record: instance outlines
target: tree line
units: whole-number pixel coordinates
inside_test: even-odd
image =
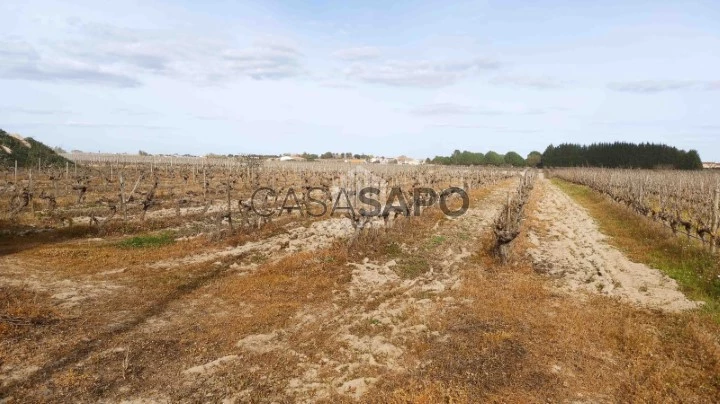
[[[445,165],[477,165],[500,166],[507,165],[516,167],[535,166],[540,166],[542,156],[540,152],[534,151],[530,153],[524,158],[516,152],[510,151],[503,155],[493,151],[489,151],[485,154],[477,152],[455,150],[451,156],[436,156],[432,159],[425,160],[429,163]]]
[[[619,168],[669,168],[690,170],[703,169],[702,162],[698,153],[694,150],[685,151],[663,144],[615,142],[616,143],[595,143],[588,146],[576,144],[562,144],[558,146],[549,145],[542,155],[541,164],[546,167],[596,167]]]
[[[594,143],[590,145],[585,145],[564,143],[558,146],[549,145],[543,154],[536,151],[531,152],[524,158],[516,152],[511,151],[503,155],[493,151],[485,153],[455,150],[450,156],[437,156],[432,159],[426,159],[427,163],[446,165],[481,165],[526,167],[596,167],[619,168],[644,168],[648,169],[661,168],[691,170],[703,169],[702,162],[696,150],[685,151],[664,144],[615,142],[613,143]]]

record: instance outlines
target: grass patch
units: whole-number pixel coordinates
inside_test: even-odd
[[[432,247],[436,247],[442,244],[446,241],[446,237],[438,235],[434,235],[430,240],[430,244]]]
[[[150,248],[159,247],[175,243],[175,239],[173,234],[168,232],[164,232],[156,235],[144,235],[132,237],[124,240],[118,243],[118,246],[122,248]]]
[[[425,258],[418,256],[408,256],[399,260],[397,265],[394,270],[398,276],[404,279],[414,279],[429,271],[430,267],[429,262]]]
[[[677,281],[684,293],[693,300],[700,300],[706,303],[704,308],[716,321],[720,322],[720,260],[697,242],[676,236],[661,225],[635,213],[620,205],[613,202],[585,186],[574,184],[558,179],[552,179],[552,182],[588,211],[597,222],[601,231],[610,237],[610,243],[621,250],[632,260],[646,264],[661,271]]]
[[[403,254],[403,253],[402,249],[398,243],[393,241],[388,243],[384,246],[384,250],[383,253],[388,256],[391,257],[397,257]]]

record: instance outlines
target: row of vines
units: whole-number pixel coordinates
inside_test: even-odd
[[[671,228],[674,233],[682,232],[688,237],[697,238],[714,250],[720,245],[719,227],[720,173],[709,171],[690,172],[678,171],[630,170],[590,168],[549,169],[549,174],[567,181],[587,186],[627,206],[640,214],[658,221]]]
[[[508,262],[510,245],[520,234],[524,211],[537,177],[537,172],[534,170],[527,170],[524,173],[515,191],[507,196],[507,200],[499,214],[495,219],[494,224],[494,230],[495,242],[493,248],[493,255],[503,263]]]
[[[39,167],[16,170],[10,167],[0,172],[0,207],[5,213],[5,219],[15,223],[48,227],[70,226],[80,224],[102,227],[111,222],[142,222],[148,219],[188,216],[209,217],[233,229],[245,227],[256,228],[271,219],[259,216],[251,205],[251,199],[258,188],[271,188],[274,192],[261,201],[261,210],[282,214],[289,193],[293,193],[293,200],[305,205],[312,189],[315,199],[324,199],[331,206],[341,190],[347,191],[347,200],[357,203],[357,190],[369,186],[380,189],[380,200],[388,195],[393,187],[399,187],[409,195],[415,187],[428,187],[438,191],[454,185],[469,190],[487,185],[514,174],[512,171],[481,168],[458,168],[422,166],[358,165],[342,163],[328,164],[276,162],[264,162],[248,159],[231,164],[176,164],[151,162],[139,164],[121,163],[71,164],[65,167]]]

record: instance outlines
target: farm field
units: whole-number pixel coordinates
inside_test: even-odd
[[[720,395],[720,266],[718,260],[717,175],[703,172],[676,174],[641,171],[569,169],[557,170],[301,163],[262,163],[246,160],[208,165],[191,159],[175,161],[108,161],[0,173],[0,208],[3,213],[0,241],[0,402],[462,402],[714,402]],[[373,208],[354,190],[373,186],[383,204],[393,195],[408,202],[408,215],[393,212],[368,219],[334,207]],[[448,188],[463,188],[470,202],[466,213],[453,217],[413,189],[431,188],[456,212],[463,201]],[[274,195],[254,193],[261,187],[272,188]]]

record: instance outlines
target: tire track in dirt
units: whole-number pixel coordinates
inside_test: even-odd
[[[156,301],[147,309],[120,324],[100,332],[91,339],[80,341],[42,367],[36,367],[35,371],[26,375],[26,377],[12,380],[0,389],[0,398],[8,396],[16,385],[21,384],[31,385],[41,383],[48,380],[57,372],[83,360],[92,353],[102,349],[107,346],[107,342],[113,338],[131,331],[151,318],[165,311],[170,304],[213,280],[226,275],[229,271],[221,268],[217,268],[181,285],[173,292]]]
[[[541,230],[529,232],[529,239],[532,246],[528,251],[537,269],[555,278],[558,287],[571,293],[585,292],[596,293],[617,298],[632,304],[674,312],[696,308],[699,303],[688,300],[679,290],[676,282],[659,271],[643,264],[631,262],[624,254],[606,242],[607,237],[601,232],[591,216],[573,200],[542,176],[538,182],[545,196],[534,214],[546,231]]]
[[[245,243],[237,247],[150,264],[147,269],[176,269],[188,265],[206,264],[235,258],[236,262],[229,266],[212,266],[209,270],[181,284],[171,293],[161,297],[145,310],[126,316],[121,322],[112,322],[102,329],[91,339],[86,339],[73,344],[61,353],[43,364],[34,364],[22,377],[4,378],[4,384],[0,390],[0,397],[7,395],[16,385],[23,384],[30,385],[43,382],[49,379],[57,372],[85,359],[94,352],[102,349],[107,344],[103,342],[127,333],[167,312],[169,306],[183,297],[215,280],[234,274],[251,271],[258,265],[242,263],[252,253],[262,253],[272,257],[272,261],[277,261],[299,251],[312,251],[328,246],[336,239],[347,237],[354,232],[349,219],[343,218],[331,218],[325,220],[313,222],[307,227],[294,223],[289,223],[290,228],[287,233]],[[85,276],[86,280],[55,279],[45,272],[43,280],[14,279],[8,275],[27,273],[27,267],[20,261],[4,257],[3,262],[14,265],[6,267],[0,280],[3,284],[28,287],[34,290],[51,292],[61,308],[76,306],[88,297],[97,297],[113,290],[122,289],[121,293],[132,293],[128,286],[123,287],[104,281],[93,280],[94,276]],[[105,271],[119,274],[121,279],[125,274],[121,271]]]
[[[308,228],[293,221],[286,226],[288,232],[256,241],[249,241],[239,246],[200,254],[193,254],[177,259],[156,262],[146,266],[148,270],[176,270],[188,265],[214,264],[209,269],[181,284],[170,294],[162,296],[146,309],[138,313],[132,313],[118,322],[112,322],[90,339],[86,339],[73,344],[54,357],[42,364],[33,365],[22,377],[6,378],[4,385],[0,389],[0,397],[7,395],[18,385],[31,385],[45,382],[58,372],[84,360],[96,352],[108,349],[108,340],[130,333],[146,324],[151,328],[170,325],[171,321],[153,321],[169,314],[182,312],[170,308],[182,303],[183,297],[211,283],[231,275],[245,275],[255,270],[259,265],[248,261],[258,258],[252,254],[259,254],[269,258],[268,263],[276,262],[295,253],[315,251],[329,246],[336,240],[350,237],[355,232],[349,218],[330,218],[310,223]],[[1,282],[11,285],[29,286],[37,290],[58,292],[52,297],[62,302],[60,306],[76,306],[87,297],[97,296],[101,293],[90,294],[90,282],[94,276],[90,275],[85,283],[72,281],[68,279],[58,280],[45,279],[41,282],[29,283],[0,278]],[[119,275],[119,279],[133,274],[125,274],[123,269],[103,272]],[[105,293],[120,286],[103,282]],[[383,226],[382,220],[376,219],[371,222],[371,226]],[[20,262],[13,261],[18,272],[24,265]],[[121,293],[132,293],[128,286],[124,286]],[[232,265],[224,265],[229,261],[233,261]],[[57,284],[65,288],[58,289]],[[12,261],[6,257],[4,261]]]

